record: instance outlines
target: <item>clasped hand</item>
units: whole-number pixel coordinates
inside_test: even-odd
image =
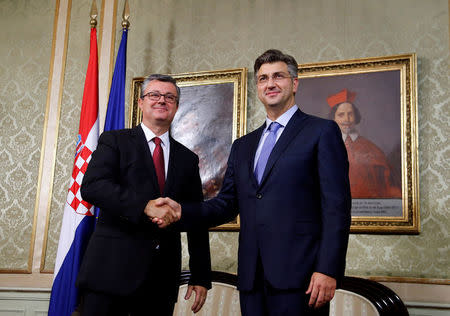
[[[144,209],[144,213],[150,218],[153,223],[157,224],[159,228],[164,228],[177,221],[181,219],[181,205],[169,198],[157,198],[159,199],[149,201]]]

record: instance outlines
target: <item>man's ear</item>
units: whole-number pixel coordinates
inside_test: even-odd
[[[293,78],[293,90],[294,94],[297,92],[299,84],[298,78]]]

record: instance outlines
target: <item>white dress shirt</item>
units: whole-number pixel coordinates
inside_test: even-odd
[[[159,136],[157,136],[147,127],[142,123],[141,122],[141,126],[144,132],[152,157],[153,153],[156,146],[152,138],[157,137],[161,139],[161,144],[163,151],[164,158],[165,174],[166,179],[167,177],[169,159],[170,149],[169,131]]]
[[[285,127],[288,123],[291,118],[298,109],[298,105],[294,105],[279,117],[275,121],[281,125],[281,126],[277,131],[277,135],[276,140],[277,142],[279,138],[284,130]],[[269,133],[268,129],[270,125],[273,121],[266,117],[266,126],[264,130],[260,139],[258,147],[255,155],[254,166],[254,170],[255,170],[264,142],[270,132]]]

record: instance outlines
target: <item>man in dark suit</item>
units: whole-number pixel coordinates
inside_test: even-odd
[[[187,203],[178,204],[167,198],[151,202],[151,207],[171,208],[182,215],[181,221],[186,225],[204,224],[215,225],[227,222],[239,214],[241,223],[239,241],[238,266],[238,285],[242,314],[250,316],[271,315],[328,315],[328,302],[332,299],[337,285],[344,275],[345,261],[351,218],[351,199],[349,186],[347,153],[338,127],[335,122],[308,115],[299,110],[295,102],[295,96],[298,86],[298,65],[294,58],[277,50],[269,50],[257,58],[254,67],[258,96],[265,107],[267,115],[266,122],[260,128],[233,142],[221,191],[216,198],[202,203],[200,215],[195,213],[199,206]],[[160,219],[155,218],[154,222],[161,223]]]
[[[143,115],[142,124],[134,128],[107,132],[102,134],[84,177],[81,189],[83,199],[101,208],[96,228],[90,240],[82,263],[77,282],[83,293],[82,316],[141,315],[171,316],[178,293],[178,284],[181,266],[181,249],[180,234],[175,227],[165,228],[165,224],[159,226],[151,222],[152,217],[162,218],[168,223],[175,221],[177,216],[174,212],[161,210],[154,213],[148,207],[148,201],[163,196],[186,202],[199,202],[203,200],[197,155],[173,139],[169,134],[170,125],[178,108],[180,90],[172,76],[151,75],[143,82],[139,102]],[[202,307],[211,284],[210,273],[211,269],[208,230],[204,229],[187,233],[190,258],[189,264],[192,275],[186,295],[187,299],[195,291],[195,299],[192,309],[195,313]]]

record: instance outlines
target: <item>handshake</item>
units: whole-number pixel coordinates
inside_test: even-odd
[[[181,219],[181,205],[178,203],[167,197],[163,198],[159,198],[155,200],[150,200],[145,207],[144,212],[150,219],[153,223],[157,224],[159,228],[164,228],[177,221]]]

